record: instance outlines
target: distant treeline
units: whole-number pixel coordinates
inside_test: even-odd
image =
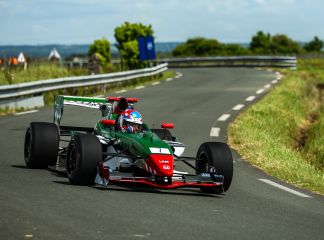
[[[258,31],[252,38],[248,48],[243,47],[242,45],[236,44],[226,44],[222,43],[215,39],[207,39],[202,37],[192,38],[188,39],[185,43],[179,45],[172,51],[172,55],[176,57],[203,56],[215,56],[238,55],[258,55],[262,54],[269,55],[293,55],[306,53],[313,52],[311,53],[321,52],[323,45],[323,41],[316,36],[309,42],[302,45],[293,40],[286,35],[282,34],[277,34],[272,37],[269,33],[265,33],[262,31]]]

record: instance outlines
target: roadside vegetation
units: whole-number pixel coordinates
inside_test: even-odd
[[[22,66],[2,67],[0,73],[0,85],[14,84],[19,83],[40,80],[56,78],[74,76],[87,75],[87,69],[80,68],[76,68],[70,69],[66,67],[61,67],[58,63],[54,63],[46,61],[39,61],[31,64],[30,65],[27,70],[24,70]]]
[[[251,40],[247,49],[238,44],[227,44],[219,42],[217,39],[210,39],[199,37],[189,39],[184,43],[177,46],[172,52],[174,57],[191,57],[198,56],[196,57],[213,56],[225,56],[232,55],[230,56],[251,55],[291,55],[320,52],[323,47],[323,41],[316,36],[309,42],[302,46],[298,43],[284,34],[277,34],[272,36],[268,33],[264,33],[263,31],[258,31],[251,39]]]
[[[228,131],[230,144],[235,149],[246,159],[254,165],[271,175],[300,187],[305,188],[324,195],[324,59],[302,59],[298,61],[298,70],[283,70],[284,77],[281,83],[260,101],[241,114],[229,127]]]

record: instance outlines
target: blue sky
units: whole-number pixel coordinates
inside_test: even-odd
[[[324,9],[324,1],[317,0],[178,0],[65,0],[0,0],[0,45],[11,44],[48,44],[52,43],[71,44],[91,43],[95,39],[105,37],[114,43],[114,28],[125,21],[134,22],[139,22],[152,25],[155,32],[156,41],[184,41],[190,37],[200,36],[217,39],[223,42],[249,42],[252,35],[261,30],[274,34],[283,33],[298,41],[309,41],[316,35],[324,39],[323,15]]]

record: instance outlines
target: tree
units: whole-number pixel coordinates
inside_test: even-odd
[[[140,68],[148,66],[148,61],[143,62],[139,61],[139,55],[138,44],[137,42],[139,37],[153,36],[154,32],[151,25],[146,26],[140,23],[132,23],[126,22],[120,26],[115,28],[115,33],[114,35],[117,43],[116,46],[119,50],[121,56],[122,64],[125,64],[127,68],[131,69]]]
[[[95,40],[90,46],[88,52],[88,56],[90,57],[94,54],[96,53],[100,61],[100,63],[101,67],[105,68],[111,63],[111,59],[110,44],[108,40],[104,38],[101,39],[97,40]]]
[[[283,34],[277,34],[271,38],[271,42],[270,47],[272,53],[275,54],[297,54],[301,52],[301,48],[299,44],[291,39],[287,36]]]
[[[270,53],[270,46],[271,40],[271,36],[268,32],[267,34],[262,31],[258,31],[256,35],[253,36],[249,47],[251,51],[255,53],[266,54]]]
[[[277,34],[273,36],[272,37],[269,33],[265,34],[264,32],[260,31],[255,35],[253,36],[250,45],[250,49],[253,53],[258,54],[297,54],[301,52],[301,48],[300,48],[299,44],[294,41],[287,36],[283,34]]]
[[[316,36],[315,35],[314,39],[309,42],[305,44],[303,48],[308,52],[320,52],[322,50],[323,46],[323,41],[321,40]]]

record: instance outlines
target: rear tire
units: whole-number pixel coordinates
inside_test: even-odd
[[[201,145],[198,150],[196,158],[197,158],[196,165],[197,170],[198,168],[198,173],[205,172],[215,172],[220,175],[224,175],[224,186],[223,184],[224,192],[228,190],[231,184],[233,175],[233,160],[230,148],[226,143],[218,142],[206,142]],[[218,189],[208,188],[200,188],[204,192],[213,193],[217,193],[222,192]]]
[[[173,137],[171,133],[168,129],[151,129],[152,132],[156,134],[159,138],[163,140],[172,141],[173,139]]]
[[[27,130],[25,135],[24,150],[24,156],[25,162],[28,168],[46,168],[50,165],[54,165],[57,161],[59,142],[59,130],[56,124],[52,123],[42,122],[32,122]]]
[[[95,178],[96,176],[98,163],[102,160],[102,147],[100,142],[96,136],[88,134],[78,134],[70,143],[68,148],[67,161],[67,174],[69,179],[72,184],[79,185],[86,185],[90,186],[94,185]]]

